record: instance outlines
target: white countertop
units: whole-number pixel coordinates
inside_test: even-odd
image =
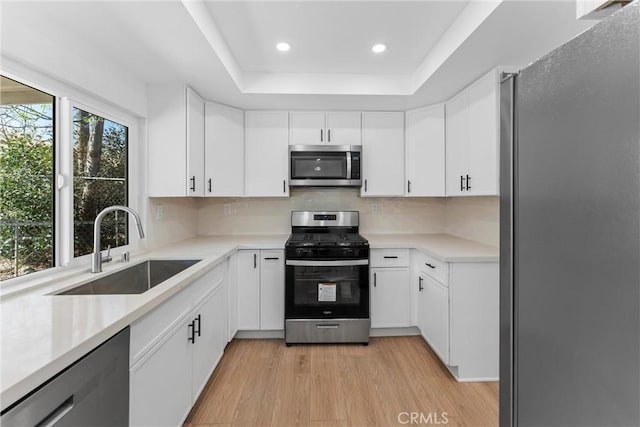
[[[133,295],[76,295],[54,296],[50,294],[76,286],[99,276],[88,272],[88,265],[80,268],[58,269],[47,283],[40,280],[37,286],[22,285],[3,289],[0,294],[0,405],[3,410],[94,348],[151,310],[208,271],[238,249],[282,249],[289,235],[256,235],[250,236],[234,235],[194,238],[155,250],[133,255],[130,264],[115,263],[105,264],[102,276],[147,259],[162,258],[203,259],[203,261],[178,274],[143,294]],[[486,262],[499,260],[497,248],[443,234],[419,235],[364,234],[372,248],[417,248],[443,261],[469,261]]]
[[[417,249],[426,253],[443,262],[499,262],[499,248],[483,244],[446,234],[363,234],[365,238],[369,241],[370,248],[406,248]]]

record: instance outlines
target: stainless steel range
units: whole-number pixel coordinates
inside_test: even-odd
[[[286,269],[285,278],[285,342],[289,345],[295,343],[321,343],[350,342],[367,344],[369,340],[370,323],[369,310],[369,245],[367,240],[359,234],[359,213],[355,211],[326,211],[320,212],[294,211],[291,218],[292,232],[285,246]]]

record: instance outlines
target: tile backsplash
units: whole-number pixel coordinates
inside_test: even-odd
[[[446,221],[445,232],[454,235],[468,239],[495,246],[499,246],[499,197],[457,197],[453,198],[447,198],[445,212]]]
[[[360,228],[362,233],[434,233],[443,232],[445,225],[445,198],[360,198],[360,189],[336,188],[327,189],[309,188],[291,188],[290,198],[234,198],[202,199],[198,200],[198,235],[249,234],[286,234],[290,232],[290,211],[295,210],[360,210]]]
[[[499,245],[499,197],[415,198],[362,198],[358,189],[342,189],[292,188],[289,198],[157,198],[149,199],[147,211],[148,229],[146,246],[150,248],[161,246],[199,235],[204,236],[238,234],[288,234],[290,230],[290,211],[295,210],[359,210],[361,233],[446,233],[495,246]],[[156,209],[160,205],[164,216],[158,220]]]

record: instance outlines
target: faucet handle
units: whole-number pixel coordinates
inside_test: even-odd
[[[108,253],[104,256],[102,256],[102,263],[109,262],[113,259],[112,258],[110,254],[111,249],[111,245],[108,245],[107,252]]]

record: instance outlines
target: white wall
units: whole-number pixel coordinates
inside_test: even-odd
[[[255,234],[290,234],[290,211],[295,210],[360,210],[360,228],[362,233],[434,233],[443,232],[445,225],[445,200],[440,198],[359,198],[359,189],[292,189],[290,198],[236,198],[198,199],[198,235]],[[231,209],[231,214],[225,215],[223,210],[226,203]],[[377,204],[377,212],[372,212],[372,204]]]
[[[499,246],[499,197],[457,197],[446,199],[445,213],[446,221],[445,232],[454,235],[468,239],[495,246]]]

